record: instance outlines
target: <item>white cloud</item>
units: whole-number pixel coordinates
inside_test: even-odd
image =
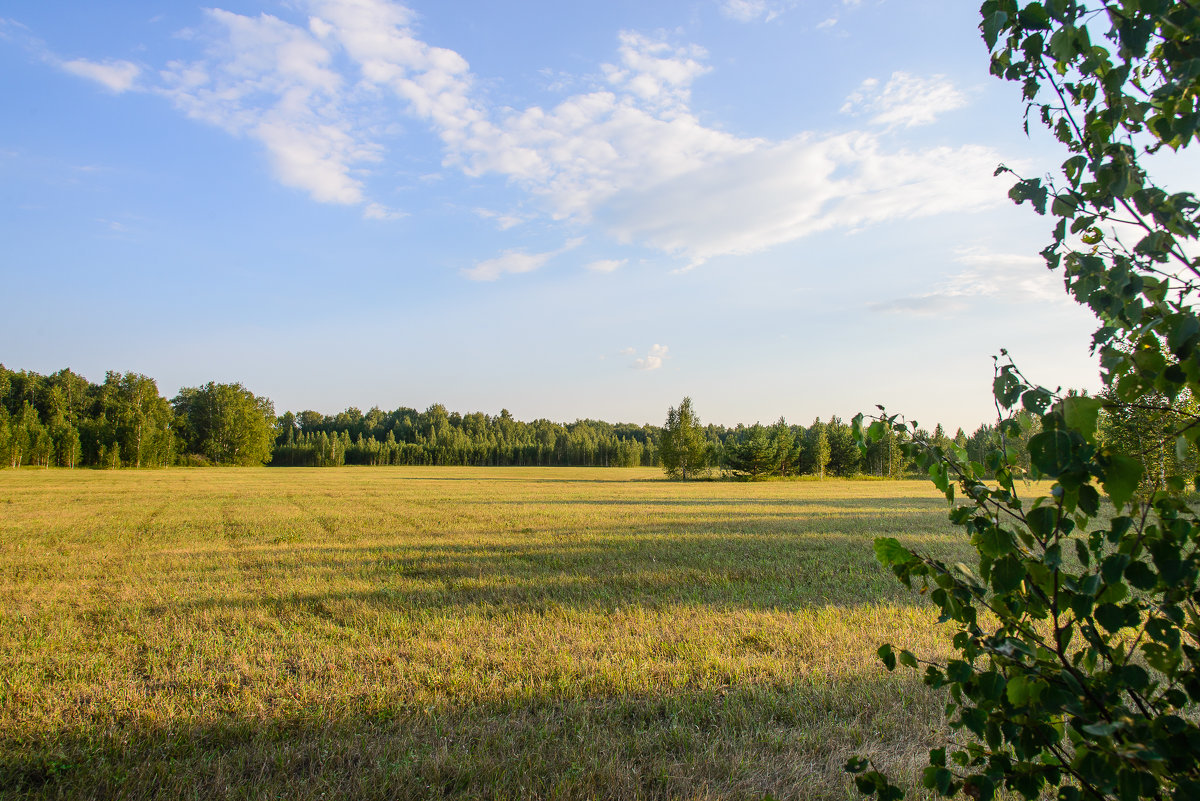
[[[844,113],[856,115],[870,114],[870,123],[887,127],[910,127],[933,123],[939,114],[966,106],[967,98],[945,76],[939,75],[923,78],[903,72],[895,72],[881,89],[879,80],[871,78],[864,80],[857,90],[848,97],[840,110]]]
[[[76,59],[60,63],[62,69],[70,73],[99,83],[114,93],[121,93],[132,89],[141,71],[138,65],[124,60],[95,62],[84,59]]]
[[[636,358],[630,366],[635,369],[642,370],[655,370],[661,368],[665,359],[667,358],[669,349],[667,346],[659,344],[653,344],[645,357]]]
[[[1042,257],[1023,254],[997,253],[978,246],[956,250],[955,260],[969,268],[952,275],[930,293],[904,297],[870,305],[876,311],[927,315],[964,310],[972,299],[984,298],[1006,303],[1027,303],[1031,301],[1066,304],[1070,302],[1061,282],[1061,275],[1049,271]]]
[[[408,213],[400,210],[395,210],[376,202],[372,202],[367,204],[363,211],[363,217],[368,219],[385,221],[399,219],[408,216]]]
[[[233,134],[249,136],[264,145],[278,179],[285,185],[305,190],[318,202],[349,204],[365,203],[362,181],[355,175],[355,167],[380,159],[380,149],[366,138],[363,127],[345,107],[345,80],[332,66],[333,54],[310,31],[267,14],[251,17],[212,8],[205,13],[217,33],[209,38],[206,58],[192,63],[172,62],[162,74],[162,91],[188,116],[217,126]]]
[[[857,132],[823,137],[804,135],[782,142],[740,137],[703,125],[690,110],[690,83],[706,71],[700,50],[668,45],[628,31],[620,36],[619,63],[604,67],[610,88],[574,95],[549,110],[536,106],[510,113],[497,123],[477,126],[484,133],[457,142],[450,155],[470,174],[500,173],[534,194],[555,218],[598,223],[621,242],[647,246],[686,259],[689,267],[719,256],[753,253],[818,231],[955,211],[970,211],[1005,202],[1004,188],[991,177],[1001,155],[983,147],[938,148],[910,151],[890,149],[878,133]],[[903,107],[893,103],[879,113],[900,114]],[[885,95],[902,100],[910,89],[897,89]]]
[[[485,208],[477,208],[473,211],[481,218],[494,221],[498,229],[502,231],[508,230],[518,225],[522,224],[525,220],[521,217],[517,215],[504,213]]]
[[[626,264],[628,260],[624,259],[617,260],[615,259],[607,259],[594,261],[586,265],[587,269],[596,272],[608,273],[613,272]]]
[[[630,367],[637,369],[659,369],[662,365],[662,360],[666,359],[668,348],[664,345],[656,345],[650,345],[650,351],[639,359],[635,359]]]
[[[774,19],[790,7],[791,3],[787,2],[770,2],[766,0],[721,0],[720,9],[725,16],[741,22],[770,21]]]
[[[40,39],[33,35],[26,26],[15,20],[0,17],[0,40],[13,42],[37,59],[71,74],[93,81],[118,94],[133,89],[141,71],[140,66],[125,60],[109,59],[95,61],[83,58],[65,59],[54,52]]]
[[[816,26],[818,30],[821,30],[831,28],[837,24],[839,20],[835,17],[831,17],[825,19]]]
[[[573,249],[582,243],[582,239],[578,238],[570,240],[557,250],[540,253],[529,253],[519,250],[510,250],[497,257],[479,262],[474,267],[462,270],[465,276],[476,281],[494,281],[506,274],[520,274],[534,271],[540,268],[553,258]]]
[[[709,70],[704,50],[628,31],[619,33],[614,61],[600,66],[600,79],[551,107],[493,108],[477,91],[469,64],[459,53],[422,42],[413,28],[413,13],[392,0],[295,0],[307,12],[302,25],[265,14],[246,16],[217,9],[206,12],[207,31],[195,35],[206,49],[198,61],[170,63],[161,73],[159,90],[189,116],[261,143],[280,182],[304,190],[317,202],[363,205],[365,217],[383,219],[397,215],[369,193],[366,182],[388,156],[375,135],[403,113],[424,122],[442,144],[443,165],[471,176],[495,175],[527,195],[533,208],[556,220],[595,225],[617,240],[675,255],[690,267],[716,257],[754,253],[819,231],[955,211],[970,211],[1005,201],[1004,188],[990,177],[1000,154],[979,146],[899,149],[879,130],[797,135],[782,141],[740,136],[703,123],[691,108],[691,84]],[[967,101],[940,75],[927,80],[896,72],[885,86],[866,81],[844,107],[885,128],[920,124]],[[548,255],[513,250],[464,272],[480,281],[539,268]],[[786,2],[742,0],[724,5],[728,13],[763,17],[786,7]],[[489,211],[477,211],[506,231],[526,217]]]
[[[629,191],[609,202],[599,214],[621,242],[639,242],[688,260],[689,268],[717,256],[749,254],[831,228],[854,228],[893,219],[914,218],[949,212],[973,211],[1003,202],[1004,188],[990,174],[1000,155],[983,147],[937,148],[921,151],[887,151],[878,137],[868,134],[849,134],[823,138],[806,136],[732,157],[645,188]]]

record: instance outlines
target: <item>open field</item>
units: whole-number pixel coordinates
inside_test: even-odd
[[[65,798],[432,798],[853,798],[840,766],[856,750],[900,771],[917,763],[943,730],[939,701],[907,671],[887,674],[873,655],[885,638],[927,654],[943,650],[928,607],[875,564],[870,541],[882,533],[948,553],[960,549],[940,498],[927,482],[669,483],[655,470],[407,468],[275,469],[140,471],[0,470],[0,797]]]

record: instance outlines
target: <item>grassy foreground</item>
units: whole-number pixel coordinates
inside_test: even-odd
[[[887,675],[873,655],[885,638],[929,654],[944,649],[930,609],[875,564],[870,541],[883,533],[947,553],[959,549],[942,498],[925,482],[670,483],[654,470],[424,468],[0,471],[0,798],[765,798],[853,798],[841,766],[850,752],[867,753],[897,772],[911,771],[943,729],[939,701],[906,671]]]

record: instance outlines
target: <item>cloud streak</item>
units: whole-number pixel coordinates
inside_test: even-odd
[[[925,79],[905,72],[894,72],[886,84],[882,85],[876,78],[867,79],[846,100],[841,109],[842,113],[858,116],[869,115],[871,124],[892,128],[933,124],[941,114],[966,106],[968,98],[944,76],[938,74]]]
[[[38,60],[76,76],[92,81],[117,94],[136,88],[136,82],[141,73],[141,67],[129,61],[112,59],[97,61],[82,58],[64,59],[50,49],[45,42],[33,35],[26,26],[14,20],[0,17],[0,40],[14,42]]]
[[[955,260],[968,268],[952,275],[929,293],[903,297],[869,305],[872,311],[924,316],[965,310],[971,303],[983,299],[1004,303],[1027,303],[1031,301],[1069,305],[1069,298],[1063,288],[1060,277],[1049,271],[1041,257],[1021,254],[999,253],[979,247],[956,250]]]
[[[627,263],[628,259],[606,259],[604,260],[597,260],[589,263],[585,266],[589,271],[604,273],[610,273],[615,271],[623,266]]]
[[[75,59],[60,63],[61,68],[67,72],[98,83],[114,93],[121,93],[133,89],[141,70],[139,66],[127,61],[113,61],[95,62],[84,59]]]
[[[478,262],[475,266],[462,271],[467,278],[476,281],[495,281],[504,275],[528,273],[539,269],[554,258],[575,248],[582,244],[583,239],[572,239],[556,250],[539,253],[529,253],[522,250],[509,250],[497,257]]]

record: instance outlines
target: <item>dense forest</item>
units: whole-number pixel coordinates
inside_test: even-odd
[[[140,374],[109,372],[98,385],[66,368],[47,376],[0,367],[0,467],[40,466],[109,468],[218,465],[333,466],[343,465],[662,466],[663,426],[583,420],[563,424],[546,420],[518,421],[505,409],[498,415],[451,412],[439,403],[421,411],[403,406],[392,411],[348,409],[330,416],[309,410],[276,415],[273,403],[238,384],[211,383],[181,389],[172,400],[161,395],[154,379]],[[807,475],[903,477],[914,471],[901,455],[899,435],[891,435],[861,452],[848,423],[836,416],[804,426],[786,423],[699,427],[708,463],[727,475],[751,479]],[[1167,472],[1181,457],[1158,434],[1171,426],[1171,419],[1129,416],[1108,419],[1109,437],[1135,440],[1151,474]],[[960,429],[951,436],[940,426],[917,434],[979,461],[998,441],[996,427],[984,424],[969,435]],[[1031,427],[1020,440],[1005,444],[1027,463],[1026,441],[1037,431]],[[1194,473],[1195,455],[1184,456]]]

